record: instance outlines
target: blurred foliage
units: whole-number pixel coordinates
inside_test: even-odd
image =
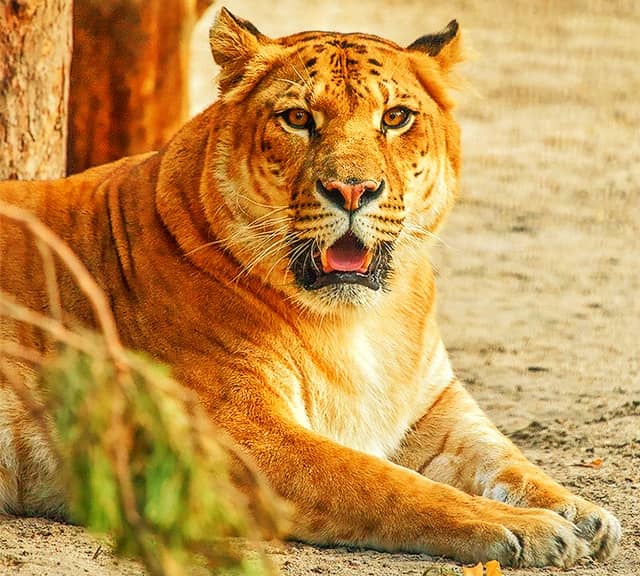
[[[229,473],[230,447],[219,444],[220,433],[214,431],[193,394],[171,379],[167,369],[139,355],[127,354],[127,366],[117,366],[98,337],[88,336],[92,344],[82,351],[66,346],[45,371],[44,386],[54,419],[60,458],[68,486],[70,519],[94,531],[108,533],[113,537],[117,553],[141,557],[151,575],[180,575],[188,573],[196,566],[217,574],[260,575],[271,573],[266,560],[254,552],[248,560],[232,537],[254,535],[247,498],[231,485]],[[263,498],[267,509],[270,497]]]
[[[81,261],[59,237],[32,214],[0,200],[0,215],[21,225],[34,236],[42,261],[50,316],[24,306],[11,294],[0,291],[0,318],[26,325],[57,342],[58,352],[53,360],[45,360],[39,351],[9,340],[0,342],[0,361],[5,354],[41,367],[43,392],[47,410],[42,412],[41,395],[13,373],[4,374],[26,414],[37,423],[57,457],[66,487],[70,519],[95,531],[111,534],[117,553],[140,557],[151,576],[179,576],[196,573],[261,576],[271,572],[265,557],[234,537],[274,537],[280,533],[283,508],[252,465],[222,432],[215,429],[192,391],[174,381],[166,368],[141,355],[123,349],[108,299]],[[62,320],[62,308],[53,257],[59,257],[92,306],[99,334],[68,329]],[[244,492],[234,488],[239,482]],[[52,423],[55,434],[49,434]]]

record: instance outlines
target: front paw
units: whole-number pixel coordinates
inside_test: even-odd
[[[579,535],[589,544],[590,555],[600,560],[604,560],[614,555],[618,548],[622,532],[620,524],[616,517],[605,509],[577,496],[571,496],[569,499],[553,508],[553,510],[577,526]]]
[[[512,467],[503,471],[497,481],[485,495],[491,498],[519,507],[548,509],[555,512],[576,526],[579,536],[588,545],[589,555],[602,561],[614,555],[618,547],[621,535],[620,523],[610,512],[574,494],[554,481],[532,465],[520,463],[517,467]]]
[[[493,559],[499,560],[502,564],[517,567],[533,567],[556,566],[565,568],[571,566],[581,559],[589,556],[589,548],[578,527],[571,522],[552,511],[541,509],[513,509],[506,514],[502,514],[497,518],[505,531],[505,538],[510,545],[506,547],[498,546]]]

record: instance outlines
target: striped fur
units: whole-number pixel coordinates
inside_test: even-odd
[[[7,183],[0,186],[0,198],[33,211],[71,245],[109,295],[123,341],[171,365],[177,378],[197,392],[214,421],[248,452],[278,492],[293,503],[292,537],[322,544],[338,543],[445,555],[468,563],[495,558],[507,566],[569,565],[584,556],[609,557],[617,546],[621,528],[612,514],[570,493],[533,465],[487,419],[454,376],[436,324],[434,279],[429,264],[429,243],[454,201],[460,164],[459,131],[451,112],[451,69],[462,57],[460,34],[453,23],[442,34],[421,38],[408,50],[374,36],[309,32],[273,41],[223,9],[211,31],[212,52],[222,68],[220,101],[188,123],[160,153],[128,159],[55,182]],[[55,514],[63,510],[63,495],[41,437],[18,400],[4,388],[0,397],[0,511],[24,514]],[[336,283],[309,291],[295,275],[296,266],[312,266],[348,230],[389,266],[380,288]],[[0,244],[1,286],[35,310],[48,311],[39,259],[32,239],[16,225],[2,220]],[[318,193],[317,180],[385,181],[381,195],[350,215]],[[91,325],[91,310],[66,272],[59,268],[60,291],[66,316]],[[41,333],[3,320],[1,337],[44,350],[50,345]],[[384,112],[398,105],[412,110],[408,125],[383,130]],[[313,116],[314,129],[300,130],[283,121],[283,111],[300,108]],[[28,385],[34,376],[25,365],[12,366]]]

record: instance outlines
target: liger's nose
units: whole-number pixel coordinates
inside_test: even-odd
[[[338,206],[348,212],[353,212],[357,210],[362,206],[380,196],[384,188],[384,179],[379,182],[371,179],[365,180],[348,179],[346,181],[334,180],[324,182],[317,180],[317,189],[319,194],[326,198],[335,205]]]

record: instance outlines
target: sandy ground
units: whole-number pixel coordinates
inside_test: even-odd
[[[307,28],[369,31],[406,43],[457,18],[466,29],[480,57],[464,69],[478,93],[462,95],[458,116],[463,128],[465,156],[462,197],[433,255],[439,274],[441,325],[455,368],[484,408],[530,457],[575,491],[612,509],[625,527],[619,557],[606,564],[587,564],[565,572],[577,576],[640,574],[640,112],[640,6],[635,0],[496,2],[447,1],[428,5],[423,1],[255,2],[230,0],[226,4],[235,13],[249,18],[266,34],[277,35]],[[40,520],[11,519],[0,524],[0,575],[142,575],[139,565],[114,561],[107,546],[80,529]],[[428,557],[316,548],[294,544],[272,549],[273,562],[287,575],[434,575],[452,572],[434,565]],[[211,100],[213,92],[204,26],[196,42],[194,81],[196,110]],[[556,574],[557,570],[507,571],[507,575]],[[601,467],[583,466],[601,458]]]

